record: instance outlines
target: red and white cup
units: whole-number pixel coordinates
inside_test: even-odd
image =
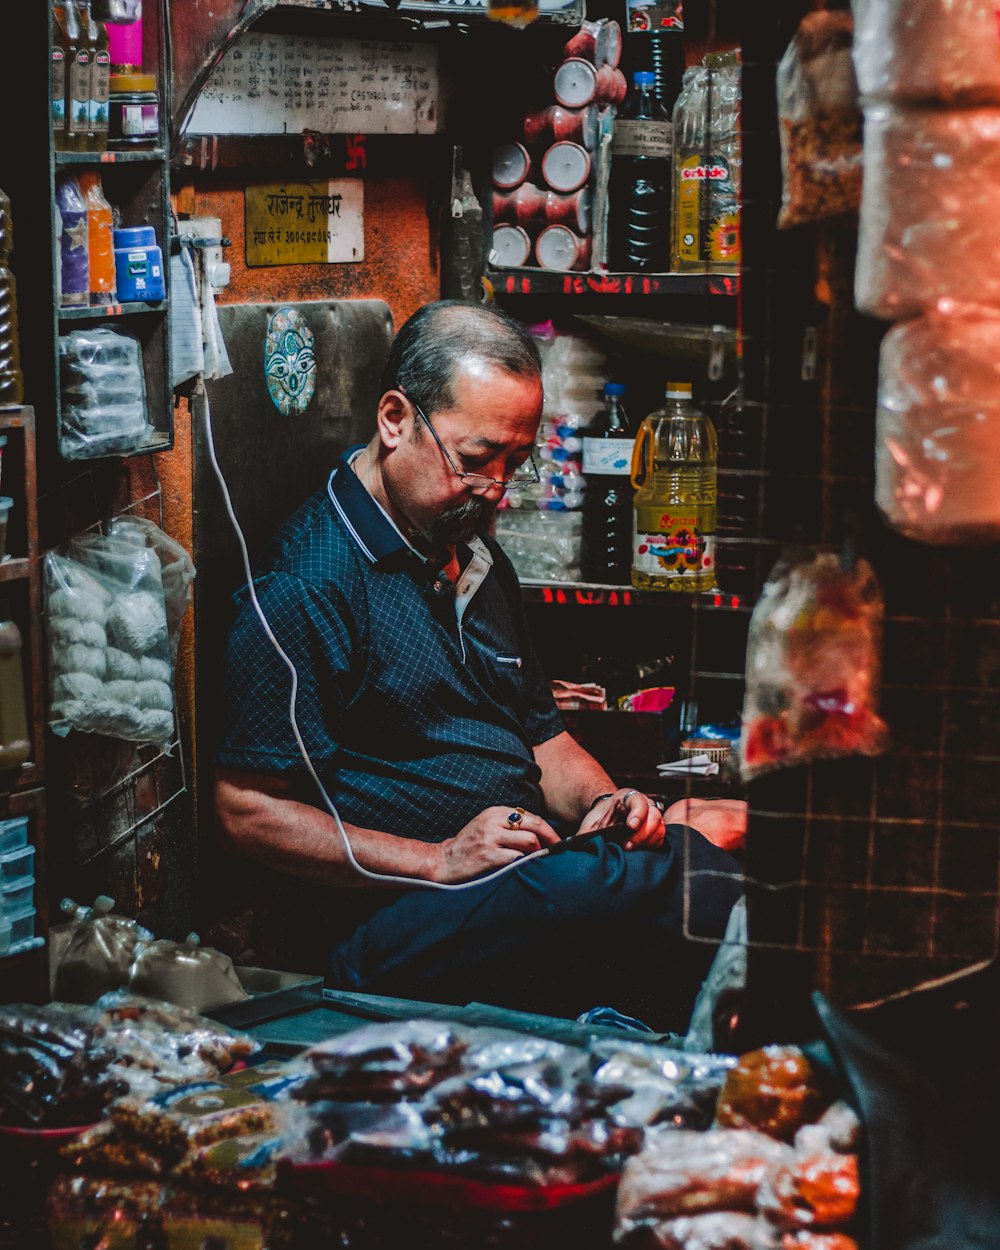
[[[589,61],[579,58],[569,58],[556,69],[554,80],[554,92],[558,103],[567,108],[581,108],[593,102],[617,105],[624,100],[627,90],[627,82],[620,70],[607,64],[597,68]]]
[[[523,184],[514,191],[506,194],[495,191],[493,195],[493,218],[496,223],[512,223],[523,227],[538,222],[564,225],[581,234],[587,233],[590,227],[592,199],[589,188],[584,187],[570,195],[561,195],[551,191],[546,192],[531,184]]]
[[[546,192],[531,183],[524,183],[513,192],[505,193],[493,192],[493,218],[495,222],[508,222],[523,226],[529,223],[545,220]]]
[[[618,106],[623,103],[627,93],[627,81],[622,71],[615,67],[609,65],[605,65],[597,69],[596,80],[595,98],[599,104]]]
[[[554,141],[569,141],[578,143],[589,150],[595,149],[600,133],[600,120],[598,108],[594,104],[580,109],[567,109],[560,105],[554,105],[527,115],[524,120],[523,132],[525,141],[533,144],[550,143]]]
[[[565,194],[575,192],[587,183],[591,172],[591,156],[584,147],[576,143],[568,141],[559,141],[547,149],[542,158],[541,169],[544,180],[552,190]]]
[[[499,224],[494,228],[489,263],[496,268],[518,268],[527,264],[531,253],[531,240],[527,232],[521,227],[509,224]]]
[[[526,148],[521,143],[505,143],[494,149],[492,174],[494,186],[502,190],[512,190],[527,180],[531,172],[531,158]]]
[[[580,237],[565,225],[551,224],[541,231],[535,243],[535,254],[536,262],[541,268],[549,270],[566,271],[585,269],[590,261],[590,237]]]
[[[622,39],[621,28],[618,22],[611,19],[601,19],[596,21],[583,21],[580,30],[565,44],[564,53],[565,58],[580,58],[590,61],[598,67],[606,64],[616,68],[619,63],[622,49]]]

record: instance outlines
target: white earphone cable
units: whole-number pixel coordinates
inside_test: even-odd
[[[289,706],[289,724],[306,768],[335,824],[351,867],[361,876],[381,883],[396,884],[412,888],[423,888],[453,891],[483,885],[546,854],[547,848],[543,847],[489,873],[466,882],[446,883],[373,871],[359,864],[340,815],[314,767],[299,728],[296,713],[298,674],[293,662],[284,650],[271,628],[257,596],[249,555],[244,535],[235,513],[229,488],[217,459],[208,394],[203,392],[202,399],[206,437],[211,464],[220,485],[226,510],[238,540],[247,580],[247,586],[253,607],[270,642],[292,676]]]

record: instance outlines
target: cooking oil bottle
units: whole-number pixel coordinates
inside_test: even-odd
[[[703,591],[715,588],[715,540],[717,488],[717,438],[713,423],[692,403],[692,386],[686,382],[667,382],[665,405],[647,416],[638,433],[633,451],[632,480],[635,488],[633,549],[631,579],[634,587],[648,590]]]

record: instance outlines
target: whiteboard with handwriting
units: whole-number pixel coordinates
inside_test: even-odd
[[[198,97],[186,134],[295,134],[307,129],[329,134],[430,134],[440,130],[440,109],[437,48],[423,43],[317,39],[299,36],[247,34],[227,52]]]

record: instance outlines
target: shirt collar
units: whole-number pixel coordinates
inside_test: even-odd
[[[388,513],[363,484],[350,466],[363,449],[362,445],[347,449],[328,481],[327,491],[335,510],[364,555],[373,565],[402,552],[412,553],[424,564],[430,563],[426,557],[410,544]],[[487,545],[477,536],[469,539],[466,544],[470,551],[491,568],[493,561]]]
[[[363,445],[347,449],[328,481],[327,490],[334,509],[364,555],[373,564],[408,550],[424,560],[409,543],[388,514],[377,502],[361,482],[351,467],[352,460],[363,450]]]

